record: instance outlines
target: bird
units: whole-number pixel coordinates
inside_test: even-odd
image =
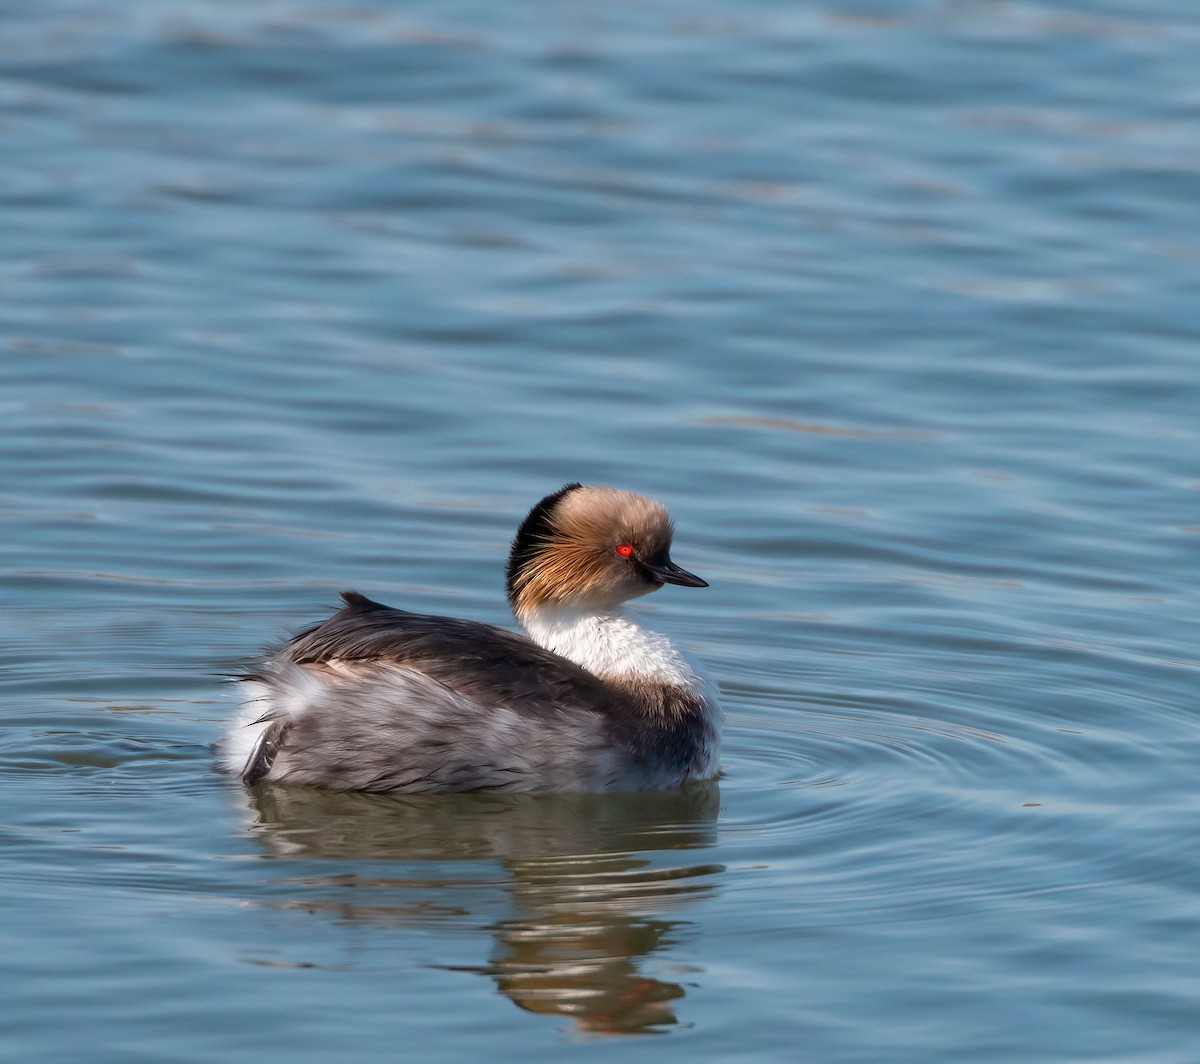
[[[346,591],[339,611],[247,668],[240,678],[246,695],[241,712],[219,747],[221,765],[248,785],[271,783],[310,785],[341,791],[398,792],[633,791],[676,787],[717,774],[723,718],[716,686],[705,670],[665,636],[647,628],[623,609],[625,603],[669,584],[702,589],[707,582],[675,564],[669,555],[675,528],[664,505],[638,494],[605,486],[571,483],[539,500],[520,524],[508,554],[505,592],[523,634],[472,620],[410,612]]]

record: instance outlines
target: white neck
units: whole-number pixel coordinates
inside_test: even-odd
[[[601,612],[572,608],[543,607],[523,614],[518,618],[532,639],[540,645],[572,661],[601,679],[616,680],[639,680],[687,687],[702,695],[708,695],[709,682],[699,667],[673,645],[667,637],[639,626],[618,610],[614,609]]]

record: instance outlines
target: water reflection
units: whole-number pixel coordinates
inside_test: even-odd
[[[686,851],[706,851],[716,843],[719,787],[707,782],[671,792],[628,795],[374,796],[265,785],[248,793],[252,834],[274,858],[388,862],[392,867],[374,874],[307,874],[290,882],[302,888],[303,898],[290,897],[284,904],[330,915],[335,919],[391,927],[460,927],[464,919],[495,938],[487,964],[456,968],[489,976],[500,992],[526,1011],[570,1017],[580,1031],[603,1034],[658,1032],[680,1022],[676,1009],[686,992],[682,984],[648,975],[646,962],[679,939],[691,924],[679,914],[715,889],[723,865],[678,859]]]

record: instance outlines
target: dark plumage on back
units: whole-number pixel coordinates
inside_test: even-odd
[[[605,715],[612,710],[612,691],[593,675],[564,658],[535,644],[527,637],[476,621],[415,613],[386,606],[350,590],[341,594],[346,606],[322,624],[299,635],[284,651],[287,658],[298,665],[319,665],[335,662],[398,666],[416,670],[463,695],[522,712],[542,714],[586,711]]]

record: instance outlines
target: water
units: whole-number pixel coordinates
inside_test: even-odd
[[[1200,1033],[1196,560],[1200,543],[1199,18],[1186,0],[894,3],[419,4],[48,1],[0,10],[0,521],[0,680],[6,723],[0,747],[0,1050],[12,1061],[652,1060],[1193,1062]],[[712,581],[708,591],[667,588],[644,608],[713,668],[729,714],[723,779],[681,794],[412,800],[244,789],[215,772],[209,745],[233,710],[222,676],[266,643],[324,615],[343,586],[407,607],[507,623],[500,581],[506,542],[529,504],[574,478],[657,495],[677,517],[676,560]]]

